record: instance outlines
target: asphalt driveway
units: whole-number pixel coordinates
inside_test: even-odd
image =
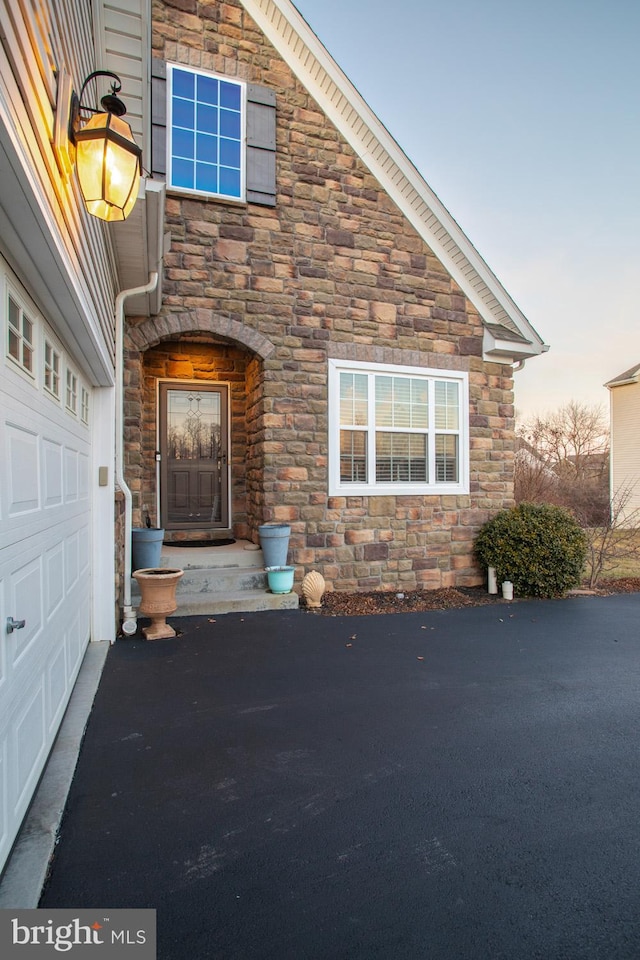
[[[640,954],[640,804],[638,755],[640,716],[640,594],[611,597],[529,602],[440,612],[336,619],[297,611],[177,619],[183,635],[168,641],[121,640],[110,650],[83,747],[49,881],[41,907],[156,907],[159,960],[597,960],[635,960]]]

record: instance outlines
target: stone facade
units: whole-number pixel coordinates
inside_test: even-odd
[[[353,590],[471,585],[481,580],[471,550],[478,527],[493,513],[511,503],[514,441],[512,366],[483,360],[481,318],[445,269],[265,39],[239,3],[167,0],[154,3],[153,56],[272,87],[277,97],[277,201],[274,208],[202,200],[168,193],[166,229],[171,231],[171,249],[166,259],[163,314],[146,322],[129,321],[126,349],[126,455],[135,508],[155,503],[155,470],[151,455],[156,445],[155,383],[162,377],[229,381],[232,395],[231,474],[234,535],[257,539],[257,525],[271,521],[291,523],[291,555],[299,581],[310,568],[321,571],[330,589]],[[328,452],[327,365],[330,358],[469,372],[470,396],[470,494],[462,496],[328,496]]]

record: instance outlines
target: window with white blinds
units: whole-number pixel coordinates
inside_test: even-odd
[[[331,494],[420,493],[468,493],[468,379],[466,373],[330,360],[329,365],[330,484]]]

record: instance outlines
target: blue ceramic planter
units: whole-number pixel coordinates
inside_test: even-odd
[[[155,568],[160,566],[164,529],[145,528],[133,528],[132,533],[132,570]]]
[[[261,525],[258,529],[264,561],[265,568],[274,567],[284,567],[287,563],[288,548],[291,531],[290,525],[273,523]]]
[[[282,566],[280,567],[266,568],[269,588],[273,594],[287,594],[291,592],[293,588],[294,576],[295,568],[291,566]]]

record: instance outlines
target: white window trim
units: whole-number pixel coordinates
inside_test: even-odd
[[[5,275],[5,280],[3,292],[3,298],[2,314],[5,319],[5,323],[3,327],[4,349],[4,356],[7,363],[33,384],[37,386],[38,378],[39,348],[39,332],[41,319],[33,304],[19,292],[16,286]],[[17,359],[10,354],[8,339],[10,326],[9,317],[9,296],[17,304],[21,312],[21,326],[22,324],[22,312],[26,314],[32,325],[32,339],[30,343],[32,354],[31,370],[25,367],[21,359]],[[21,328],[18,335],[22,353],[23,334]]]
[[[59,405],[62,404],[63,395],[65,363],[65,356],[64,351],[58,342],[49,332],[47,328],[43,324],[42,335],[41,352],[42,368],[42,388],[46,396]],[[56,393],[47,386],[46,381],[46,347],[48,346],[54,351],[58,358],[58,393]]]
[[[67,364],[65,371],[64,387],[65,391],[64,398],[65,409],[68,414],[78,419],[78,408],[81,382],[76,370]],[[76,403],[70,406],[69,399],[69,376],[74,382],[75,390],[72,394],[72,399]]]
[[[469,493],[469,382],[468,373],[461,371],[338,360],[330,359],[328,363],[329,496],[423,495],[428,496],[465,495]],[[355,372],[401,376],[420,377],[431,380],[451,381],[459,384],[460,394],[459,467],[459,480],[454,482],[361,483],[346,483],[340,481],[340,372]],[[372,458],[375,447],[375,430],[369,430],[369,454],[368,461],[372,466],[376,461]],[[430,419],[435,414],[430,409]],[[429,432],[433,433],[432,425]]]
[[[82,423],[88,426],[90,421],[90,406],[91,394],[85,385],[81,383],[80,388],[80,419]]]
[[[167,85],[166,158],[166,180],[167,190],[178,195],[201,197],[218,200],[230,203],[246,204],[247,138],[246,134],[247,110],[247,83],[236,77],[232,77],[196,68],[184,64],[167,62]],[[172,139],[173,127],[172,106],[173,74],[174,68],[187,72],[237,84],[241,89],[241,194],[238,198],[221,193],[213,193],[174,185],[171,181],[172,175]]]

